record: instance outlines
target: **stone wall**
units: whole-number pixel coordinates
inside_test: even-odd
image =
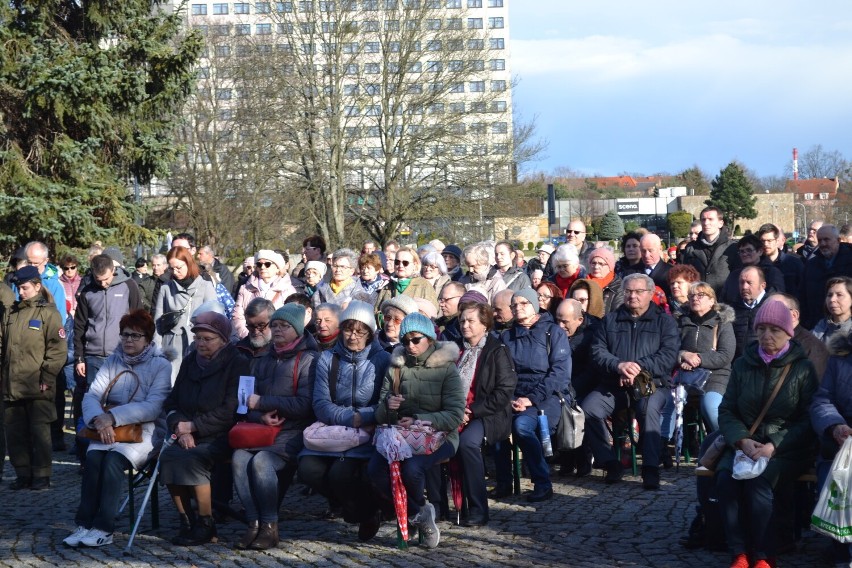
[[[737,223],[743,233],[748,229],[755,233],[763,223],[773,223],[777,225],[789,236],[794,229],[796,220],[795,215],[794,194],[790,193],[780,194],[757,194],[756,208],[759,215],[754,219],[738,219]],[[685,196],[679,198],[679,209],[691,212],[695,219],[699,218],[700,211],[706,206],[705,201],[710,197],[706,196]]]

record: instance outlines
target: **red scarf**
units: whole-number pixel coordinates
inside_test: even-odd
[[[594,282],[598,284],[602,290],[608,285],[612,282],[615,276],[614,272],[610,271],[607,276],[600,278],[596,278],[591,276],[587,276],[587,280]]]
[[[575,274],[567,278],[563,278],[557,272],[554,276],[554,282],[561,291],[563,295],[563,298],[569,297],[569,291],[574,282],[578,279],[580,272],[579,267]]]

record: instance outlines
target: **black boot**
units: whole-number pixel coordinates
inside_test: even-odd
[[[215,523],[212,516],[199,516],[186,538],[182,538],[178,537],[176,544],[180,546],[195,546],[208,543],[214,543],[218,541],[216,527]]]
[[[188,538],[192,530],[194,518],[194,513],[192,519],[188,514],[182,513],[180,517],[179,531],[177,535],[171,539],[171,543],[177,545],[184,539]]]
[[[260,524],[259,533],[254,541],[249,548],[256,550],[264,550],[273,548],[278,545],[280,540],[277,522],[264,522]]]
[[[235,546],[239,549],[248,549],[255,540],[259,532],[259,520],[253,520],[248,522],[248,527],[242,538]]]

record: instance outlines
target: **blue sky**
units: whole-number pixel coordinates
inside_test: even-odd
[[[818,144],[852,159],[852,6],[849,0],[823,0],[807,3],[779,0],[717,1],[619,0],[508,0],[511,43],[511,71],[519,80],[514,92],[515,109],[528,119],[536,115],[539,135],[550,143],[544,159],[529,168],[547,173],[563,165],[588,175],[613,175],[623,172],[676,173],[695,164],[712,176],[734,159],[761,175],[787,175],[793,146],[801,153]]]

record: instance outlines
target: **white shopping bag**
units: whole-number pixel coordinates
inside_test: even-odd
[[[849,483],[852,479],[852,435],[846,439],[836,456],[821,492],[815,509],[812,515],[811,523],[814,530],[833,538],[839,542],[848,543],[852,542],[852,488]]]

